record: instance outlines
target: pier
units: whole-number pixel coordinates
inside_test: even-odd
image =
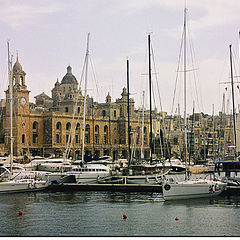
[[[62,184],[53,184],[49,186],[49,190],[52,191],[110,191],[115,192],[119,191],[124,192],[157,192],[162,193],[162,186],[159,184],[97,184],[99,183],[91,184],[85,184],[69,183],[66,183]]]
[[[100,191],[121,192],[157,192],[162,193],[162,186],[159,184],[100,184],[96,183],[86,184],[68,183],[64,183],[62,184],[53,184],[49,186],[49,190],[52,191]],[[225,189],[221,195],[226,196],[236,196],[240,195],[240,186],[227,186],[226,191]]]

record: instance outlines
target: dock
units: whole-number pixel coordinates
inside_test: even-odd
[[[64,184],[53,184],[49,186],[49,191],[57,192],[60,191],[62,192],[67,191],[101,191],[120,192],[155,192],[162,193],[162,186],[159,184],[106,184],[108,183],[104,184],[94,183],[88,184],[66,183],[62,183]],[[220,195],[224,196],[239,196],[240,194],[240,186],[227,186],[226,190]]]
[[[49,190],[52,191],[107,191],[118,192],[116,191],[123,192],[157,192],[162,193],[162,186],[159,184],[106,184],[97,184],[99,183],[91,184],[86,184],[68,183],[64,183],[62,184],[53,184],[49,186]]]

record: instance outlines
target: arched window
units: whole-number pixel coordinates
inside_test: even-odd
[[[25,134],[22,134],[22,143],[25,143]]]
[[[95,125],[95,132],[98,133],[99,133],[99,126],[97,125]]]
[[[71,126],[70,122],[69,121],[66,125],[66,130],[70,130]]]
[[[106,115],[106,111],[104,109],[102,112],[103,117],[107,116]]]
[[[80,131],[80,123],[77,123],[76,127],[76,131]]]
[[[107,133],[108,131],[108,126],[106,124],[104,127],[104,133]]]
[[[140,127],[138,127],[140,126],[136,127],[136,144],[139,144],[140,142]]]
[[[85,128],[85,141],[88,145],[90,142],[90,127],[88,123]]]
[[[97,125],[95,125],[95,133],[94,142],[95,144],[99,144],[99,126]]]
[[[56,127],[57,130],[61,130],[61,122],[57,122]]]
[[[23,78],[23,76],[20,76],[21,85],[24,85]]]
[[[108,127],[106,124],[104,127],[104,144],[108,144]]]
[[[147,142],[148,137],[147,132],[147,127],[145,125],[144,130],[144,144],[148,143]]]
[[[38,128],[38,122],[34,121],[33,124],[33,130],[36,130],[37,132]]]

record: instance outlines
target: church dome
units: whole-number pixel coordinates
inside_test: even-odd
[[[71,66],[68,66],[67,68],[67,72],[65,76],[63,78],[61,82],[61,84],[77,84],[77,82],[76,77],[72,74],[72,70]]]
[[[22,67],[18,60],[18,57],[13,67],[13,72],[21,72],[22,71]]]

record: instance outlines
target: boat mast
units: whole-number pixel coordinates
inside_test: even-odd
[[[186,105],[187,99],[186,94],[187,90],[186,83],[186,16],[187,8],[185,8],[184,11],[184,149],[185,155],[186,173],[187,176],[187,127],[186,110]]]
[[[235,149],[234,156],[236,160],[237,157],[237,143],[236,128],[236,119],[235,108],[234,93],[234,89],[233,74],[232,59],[232,52],[231,45],[229,45],[230,51],[230,60],[231,76],[231,82],[232,92],[232,96],[233,112],[233,117],[234,133],[234,137]]]
[[[84,95],[84,103],[83,120],[83,124],[82,141],[82,163],[84,163],[84,150],[85,134],[85,126],[86,110],[86,104],[87,88],[87,75],[88,65],[89,49],[89,43],[90,33],[88,33],[87,40],[87,47],[85,59],[85,68],[86,66],[85,73],[85,78]]]
[[[142,95],[143,97],[142,112],[142,136],[141,141],[142,139],[141,148],[141,158],[144,158],[143,150],[144,144],[144,102],[145,92],[144,90]]]
[[[148,58],[149,62],[148,60],[149,66],[148,65],[149,69],[149,90],[150,106],[150,163],[152,163],[153,144],[152,143],[152,103],[151,94],[152,96],[151,90],[152,92],[151,87],[152,87],[151,78],[151,38],[149,33],[148,36]]]
[[[129,61],[127,58],[127,105],[128,121],[128,153],[129,151],[128,157],[129,155],[128,160],[128,167],[130,167],[131,161],[131,148],[130,143],[131,145],[130,140],[130,130],[131,132],[130,127],[130,111],[129,96]]]
[[[13,118],[12,120],[13,114],[13,90],[12,73],[12,65],[10,57],[10,52],[9,41],[7,42],[8,56],[8,71],[9,89],[9,98],[10,120],[10,173],[11,173],[10,177],[12,177],[12,173],[13,155]]]

